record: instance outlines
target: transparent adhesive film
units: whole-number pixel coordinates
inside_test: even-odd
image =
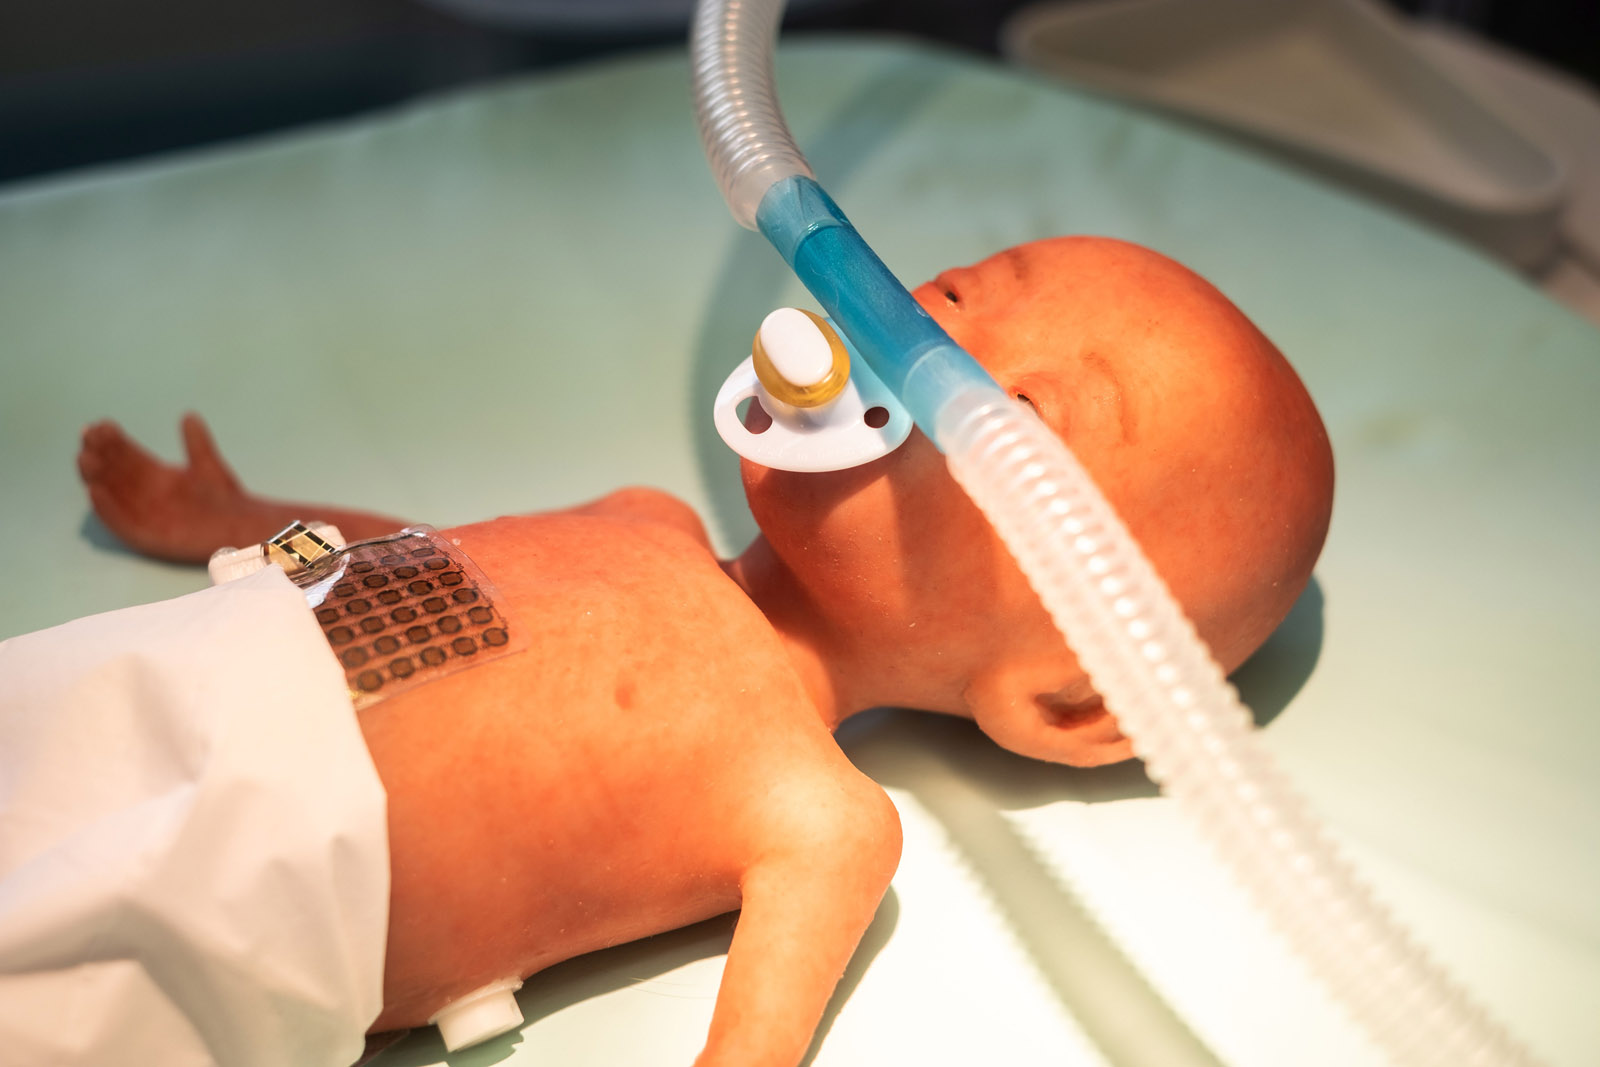
[[[517,633],[503,612],[493,587],[467,556],[430,526],[415,526],[391,536],[356,543],[322,556],[290,578],[303,592],[343,669],[352,700],[358,709],[396,693],[518,650]]]

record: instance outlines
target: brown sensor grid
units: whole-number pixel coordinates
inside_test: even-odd
[[[430,527],[412,527],[394,536],[355,543],[320,558],[290,579],[303,589],[330,646],[343,667],[352,699],[358,709],[389,695],[513,650],[510,628],[495,603],[492,587],[467,557]]]

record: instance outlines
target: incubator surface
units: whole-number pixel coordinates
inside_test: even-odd
[[[781,97],[809,160],[885,260],[907,282],[1048,233],[1101,233],[1145,243],[1206,274],[1269,334],[1300,370],[1332,434],[1339,476],[1331,537],[1313,583],[1286,625],[1236,678],[1273,748],[1385,899],[1549,1063],[1580,1067],[1600,1048],[1600,940],[1596,686],[1600,432],[1587,411],[1600,389],[1600,334],[1486,258],[1378,209],[1146,114],[961,57],[904,45],[815,40],[786,44],[779,61]],[[624,484],[658,484],[697,505],[728,552],[752,535],[736,467],[711,426],[710,400],[768,309],[810,301],[762,238],[734,227],[704,167],[689,110],[686,61],[674,53],[460,94],[367,120],[145,164],[14,187],[0,194],[0,483],[5,543],[27,546],[28,581],[0,603],[0,637],[200,587],[205,574],[129,556],[91,518],[71,465],[82,425],[108,415],[173,454],[181,411],[203,411],[251,487],[270,495],[369,507],[440,526],[572,503]],[[815,1063],[1138,1063],[1138,1049],[1106,1042],[1104,1019],[1155,1011],[1150,993],[1075,972],[1072,884],[1216,1057],[1229,1064],[1364,1065],[1378,1061],[1237,901],[1135,765],[1082,772],[1035,765],[995,750],[966,723],[884,711],[841,732],[848,753],[890,789],[907,828],[902,869],[830,1012]],[[705,1032],[731,925],[726,919],[566,964],[534,977],[518,995],[529,1024],[450,1063],[690,1063]],[[443,1063],[443,1044],[427,1031],[383,1053],[382,1065]]]

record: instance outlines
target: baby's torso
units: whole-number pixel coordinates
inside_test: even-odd
[[[701,544],[677,530],[621,519],[563,515],[507,519],[446,532],[487,576],[510,631],[525,649],[405,691],[361,711],[361,727],[389,795],[392,883],[385,1017],[395,1026],[416,1023],[406,1012],[510,974],[526,974],[576,954],[677,927],[738,907],[740,876],[769,832],[768,805],[775,790],[855,774],[821,723],[771,626]]]

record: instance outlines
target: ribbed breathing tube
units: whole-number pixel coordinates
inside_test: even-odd
[[[711,168],[738,222],[763,232],[945,456],[952,473],[1005,541],[1154,780],[1186,811],[1260,910],[1394,1063],[1447,1067],[1533,1065],[1536,1061],[1423,952],[1363,885],[1260,743],[1246,709],[1155,571],[1076,458],[1045,425],[1011,397],[918,306],[817,184],[784,122],[774,92],[772,62],[783,0],[701,0],[693,22],[691,52],[697,119]]]

